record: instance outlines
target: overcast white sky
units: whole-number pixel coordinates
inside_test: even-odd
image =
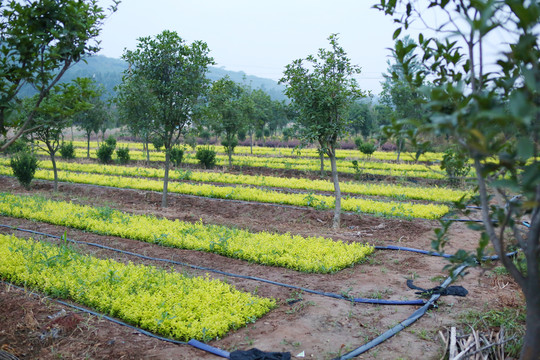
[[[303,58],[328,44],[327,38],[332,33],[340,33],[340,43],[354,63],[363,69],[358,79],[361,87],[376,94],[380,92],[381,73],[386,72],[386,63],[389,53],[387,49],[394,44],[391,38],[394,28],[391,18],[370,7],[377,0],[226,0],[123,0],[117,11],[106,20],[101,37],[102,55],[119,58],[125,49],[135,49],[139,37],[155,35],[166,29],[175,31],[186,41],[202,40],[207,43],[218,67],[276,80],[281,77],[285,66],[295,59]],[[110,6],[111,0],[99,0],[104,8]]]

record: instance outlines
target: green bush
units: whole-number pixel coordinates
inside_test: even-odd
[[[112,155],[114,151],[114,147],[111,146],[106,143],[102,143],[99,147],[97,151],[97,156],[100,163],[102,163],[107,164],[112,162]]]
[[[354,142],[358,150],[360,150],[361,145],[364,143],[362,138],[360,137],[358,137],[354,139]]]
[[[376,148],[376,147],[373,143],[367,142],[365,142],[361,144],[360,143],[359,150],[369,158],[371,158],[371,155],[375,152]]]
[[[212,168],[215,164],[216,160],[216,151],[212,148],[208,146],[206,147],[200,147],[198,148],[196,153],[196,157],[199,161],[201,165],[208,169]]]
[[[12,158],[11,156],[10,165],[15,176],[21,185],[28,189],[33,178],[38,165],[38,161],[36,155],[27,151],[17,152]]]
[[[105,140],[105,141],[107,145],[108,145],[114,149],[116,146],[117,142],[115,138],[111,135]]]
[[[182,162],[184,154],[184,149],[174,146],[176,147],[171,148],[170,151],[170,159],[172,163],[176,166],[179,166]]]
[[[441,162],[441,169],[446,171],[449,183],[454,186],[460,185],[462,178],[466,177],[469,173],[471,169],[471,164],[467,161],[469,160],[467,156],[453,147],[451,147],[444,152],[443,158]]]
[[[116,152],[119,164],[126,164],[129,162],[130,158],[129,152],[129,148],[126,146],[127,147],[122,147],[117,149]]]
[[[59,151],[62,158],[67,159],[74,159],[75,157],[75,148],[72,142],[63,142],[60,147]]]

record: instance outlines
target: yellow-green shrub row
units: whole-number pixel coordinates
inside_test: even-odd
[[[331,196],[314,194],[292,194],[270,190],[239,186],[221,186],[206,184],[196,184],[171,182],[167,185],[170,192],[205,197],[281,204],[319,208],[333,208],[335,204],[335,198]],[[342,202],[342,211],[355,211],[386,216],[407,217],[433,219],[440,218],[450,210],[446,205],[404,203],[406,202],[391,202],[343,197]],[[60,181],[107,186],[122,188],[157,191],[163,191],[163,182],[158,180],[89,174],[58,171],[58,177]],[[54,180],[53,172],[46,170],[37,170],[34,178],[49,180]],[[0,175],[12,175],[11,169],[0,165]]]
[[[245,154],[262,155],[296,157],[320,157],[316,148],[308,148],[297,150],[292,148],[253,146],[252,151],[250,146],[239,146],[235,147],[235,154]],[[366,158],[366,155],[357,150],[349,150],[337,149],[336,158],[342,159],[347,158]],[[394,152],[375,151],[370,158],[380,160],[396,160],[398,154]],[[428,152],[420,156],[419,161],[441,161],[444,153],[438,153]],[[118,142],[116,146],[123,147],[127,147],[131,150],[143,150],[143,144],[135,142]],[[411,152],[402,152],[400,156],[400,160],[405,161],[415,161],[415,153]],[[74,146],[87,149],[87,141],[73,141]],[[98,144],[96,141],[90,141],[90,148],[97,148]],[[215,146],[216,151],[223,151],[223,146]],[[154,149],[152,145],[149,146]]]
[[[320,191],[334,191],[333,183],[322,180],[313,180],[301,178],[287,178],[268,176],[241,175],[218,172],[186,171],[170,171],[169,178],[173,180],[187,180],[199,182],[207,182],[258,186]],[[450,202],[459,200],[462,196],[470,196],[469,192],[442,188],[436,186],[428,187],[413,187],[385,184],[341,182],[341,191],[345,193],[403,198],[441,202]],[[100,174],[158,178],[164,178],[164,169],[94,164],[81,164],[58,161],[56,167],[60,170],[73,171]],[[52,169],[52,163],[48,161],[40,161],[39,167],[46,169]],[[10,161],[0,157],[0,164],[7,165]]]
[[[445,175],[441,172],[439,167],[434,165],[428,166],[420,164],[400,164],[376,162],[363,161],[358,164],[364,174],[401,177],[412,177],[434,179],[444,179]],[[320,171],[320,163],[318,159],[295,158],[262,157],[250,156],[233,156],[233,164],[237,166],[250,167],[263,167],[277,169],[293,169],[301,171]],[[337,163],[338,172],[353,174],[357,171],[353,167],[352,162],[347,160],[338,160]],[[150,155],[150,161],[165,161],[165,154],[161,152],[152,152]],[[224,155],[216,155],[216,164],[219,166],[228,166],[228,157]],[[189,164],[200,164],[194,155],[189,153],[184,156],[183,162]],[[137,152],[129,154],[132,160],[146,160],[146,154]],[[86,157],[86,150],[76,149],[75,153],[77,158],[82,158]],[[328,159],[325,162],[325,171],[330,171],[330,165]],[[96,159],[95,150],[90,150],[91,158]],[[45,155],[44,151],[38,149],[38,153]],[[116,155],[112,155],[114,160]]]
[[[373,247],[357,243],[348,244],[321,237],[305,237],[264,232],[254,233],[245,230],[228,228],[223,226],[207,225],[200,223],[191,223],[148,216],[127,214],[108,208],[96,208],[64,202],[57,202],[37,197],[17,196],[0,192],[0,215],[29,219],[103,234],[123,237],[167,246],[215,253],[261,264],[278,266],[306,272],[332,273],[359,262],[366,256],[373,252]]]
[[[149,266],[119,263],[113,260],[104,260],[89,256],[84,256],[65,246],[60,247],[31,240],[26,240],[0,234],[0,277],[8,281],[32,288],[56,297],[69,299],[158,334],[181,340],[197,339],[205,341],[222,336],[232,329],[240,327],[262,316],[275,306],[275,300],[263,298],[239,291],[222,281],[199,277],[190,277]]]

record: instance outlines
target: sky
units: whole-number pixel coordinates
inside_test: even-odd
[[[329,34],[339,33],[339,44],[345,49],[352,63],[361,67],[362,71],[357,78],[362,89],[371,91],[376,96],[381,90],[382,73],[386,72],[389,48],[393,46],[392,34],[395,29],[391,19],[372,7],[376,0],[222,0],[123,0],[118,7],[118,11],[106,19],[99,38],[102,49],[99,54],[120,59],[125,49],[135,50],[138,37],[154,36],[166,29],[175,31],[187,42],[201,40],[207,43],[217,66],[234,71],[242,71],[247,74],[277,80],[281,78],[286,65],[297,59],[304,58],[311,54],[316,54],[319,48],[327,47]],[[107,8],[112,4],[112,0],[99,0],[101,6]]]

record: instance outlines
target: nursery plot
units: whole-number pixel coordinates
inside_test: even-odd
[[[343,228],[333,231],[326,226],[331,220],[331,212],[285,208],[261,204],[241,204],[209,199],[172,196],[170,209],[155,208],[159,194],[125,190],[92,188],[74,184],[62,184],[60,193],[52,196],[60,200],[71,200],[96,206],[114,206],[128,211],[196,221],[201,218],[207,223],[218,223],[260,230],[276,228],[280,231],[332,237],[349,241],[369,241],[379,245],[398,245],[428,249],[436,223],[423,220],[410,221],[362,216],[343,215]],[[251,282],[247,280],[226,278],[227,282],[242,290],[277,299],[278,307],[254,323],[230,333],[222,339],[213,341],[211,345],[227,350],[256,348],[275,351],[289,351],[294,355],[305,352],[306,358],[329,359],[364,343],[410,315],[417,307],[389,307],[355,304]],[[416,285],[428,288],[438,285],[445,273],[442,268],[447,263],[440,259],[401,252],[376,252],[366,263],[331,274],[305,274],[293,270],[246,263],[240,260],[225,258],[216,254],[170,248],[121,238],[91,234],[76,230],[68,230],[68,236],[162,258],[168,258],[236,273],[261,277],[315,289],[357,296],[368,296],[385,299],[414,299],[418,297],[404,285],[407,278],[414,279]],[[522,306],[521,296],[515,285],[497,286],[508,283],[508,277],[471,270],[469,275],[457,282],[469,290],[470,295],[464,298],[446,297],[439,300],[439,306],[415,324],[360,358],[395,359],[397,354],[411,358],[440,358],[442,349],[437,332],[449,326],[460,326],[459,316],[473,310],[480,311]],[[169,344],[135,334],[131,330],[91,318],[80,324],[83,331],[61,333],[61,338],[44,344],[28,330],[27,338],[36,340],[31,351],[23,338],[8,330],[7,335],[13,348],[22,352],[41,351],[44,359],[74,354],[79,359],[90,353],[93,357],[108,356],[119,357],[123,354],[137,358],[218,359],[212,355],[188,347]],[[57,306],[47,307],[44,302],[18,297],[16,290],[3,287],[0,291],[0,302],[16,312],[0,319],[14,329],[26,329],[25,314],[31,310],[39,328],[44,330],[50,320],[46,317],[59,311]],[[2,223],[61,235],[66,228],[26,220],[1,217]],[[476,234],[461,224],[449,234],[460,241],[460,246],[472,249],[477,241]],[[1,179],[0,189],[18,193],[27,193],[11,179]],[[33,191],[50,196],[50,184],[40,182]],[[103,258],[115,258],[119,256],[99,251],[96,255]],[[178,267],[178,273],[188,271]],[[20,302],[16,307],[11,301]]]
[[[288,193],[250,187],[220,186],[208,184],[195,184],[170,182],[168,188],[168,192],[215,198],[229,199],[301,206],[308,206],[323,209],[334,207],[335,197],[327,195]],[[347,197],[343,197],[342,202],[342,210],[347,211],[354,211],[385,216],[410,217],[432,219],[440,218],[449,211],[448,206],[440,204],[421,204],[406,202],[385,201]],[[58,171],[60,181],[106,186],[144,190],[163,191],[163,181],[116,176],[110,176]],[[38,170],[34,176],[39,179],[52,180],[54,176],[52,171]],[[0,174],[11,175],[11,169],[0,165]]]
[[[225,334],[230,330],[244,325],[263,315],[276,305],[274,301],[243,293],[220,281],[196,277],[190,277],[145,266],[121,263],[111,260],[101,260],[94,257],[81,255],[66,245],[59,247],[31,240],[23,240],[13,236],[0,235],[0,276],[7,281],[61,298],[66,298],[95,309],[102,313],[120,318],[134,325],[171,338],[186,341],[191,339],[208,340]]]
[[[319,157],[318,149],[310,148],[298,149],[292,148],[257,146],[250,147],[248,146],[238,146],[234,148],[236,154],[249,154],[266,156],[289,157]],[[337,149],[336,158],[366,158],[366,155],[357,150],[351,150]],[[375,151],[370,157],[371,159],[384,160],[396,160],[397,155],[393,152]],[[444,157],[442,153],[427,152],[420,155],[419,161],[440,161]],[[135,142],[118,142],[116,146],[123,147],[127,147],[131,150],[135,150],[142,151],[144,144]],[[412,152],[402,152],[399,158],[403,161],[416,161],[416,154]],[[87,148],[87,141],[73,141],[73,145],[79,148]],[[91,150],[97,148],[98,144],[96,141],[90,141]],[[223,151],[223,146],[215,146],[216,151]],[[150,144],[152,153],[154,148]],[[194,151],[187,151],[191,153]]]
[[[334,192],[334,184],[326,180],[318,180],[303,178],[234,174],[222,172],[198,171],[177,169],[169,173],[169,180],[175,180],[208,183],[248,185],[264,187]],[[428,187],[395,185],[391,184],[379,184],[355,182],[341,182],[340,185],[342,193],[405,199],[426,200],[437,202],[449,202],[456,201],[463,197],[470,197],[471,192],[441,187],[434,185]],[[81,164],[70,162],[57,161],[56,165],[59,170],[107,175],[116,175],[137,177],[158,178],[164,178],[164,170],[155,168],[96,164]],[[52,163],[48,161],[41,161],[39,165],[41,169],[52,169]],[[0,159],[0,164],[8,166],[7,160]]]

